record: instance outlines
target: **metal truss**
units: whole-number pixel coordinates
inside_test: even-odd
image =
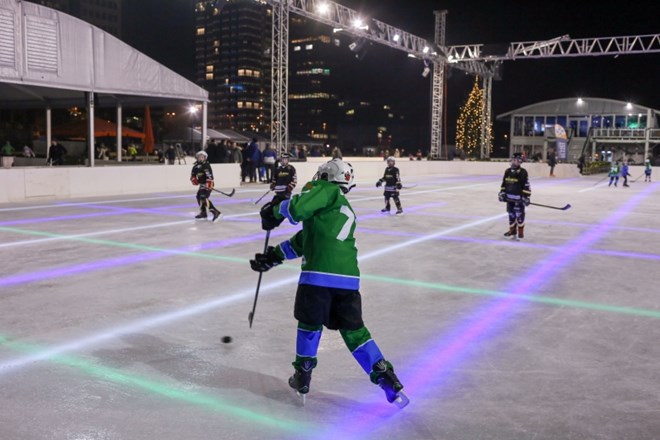
[[[446,11],[436,11],[435,42],[431,44],[422,38],[372,18],[361,17],[357,11],[329,0],[255,0],[273,6],[272,71],[271,139],[279,154],[288,149],[288,73],[289,11],[330,26],[339,31],[405,52],[424,61],[426,67],[433,66],[432,92],[431,139],[430,155],[431,159],[439,159],[442,139],[442,128],[445,70],[445,65],[478,76],[483,80],[484,98],[481,151],[482,158],[490,155],[490,128],[492,124],[492,79],[499,77],[499,67],[503,61],[528,58],[546,58],[655,53],[660,51],[660,34],[581,39],[572,39],[567,35],[545,41],[511,43],[504,55],[485,54],[481,44],[456,46],[445,46],[444,37],[445,33]]]
[[[492,137],[491,131],[492,123],[492,77],[486,77],[482,79],[483,100],[482,115],[481,138],[481,152],[480,156],[482,159],[490,157],[490,149]]]
[[[271,56],[272,60],[271,73],[271,89],[272,93],[271,104],[271,144],[279,156],[288,150],[288,63],[289,25],[288,0],[281,0],[273,3],[272,20],[272,37]]]
[[[328,25],[339,31],[347,33],[357,38],[363,38],[407,53],[417,58],[427,60],[431,62],[446,61],[444,45],[437,46],[422,38],[375,19],[360,16],[359,12],[329,0],[268,0],[268,3],[275,5],[284,1],[289,3],[289,10],[297,14]],[[453,67],[475,75],[484,76],[496,75],[493,67],[481,61],[474,62],[468,60]]]
[[[442,122],[443,114],[444,93],[445,71],[445,61],[433,61],[433,70],[431,98],[432,109],[431,114],[431,131],[430,158],[436,160],[440,158],[441,147],[442,143],[442,130],[443,126]],[[446,20],[447,10],[441,11],[434,11],[435,19],[435,44],[440,47],[444,46],[445,38]]]
[[[484,45],[479,44],[452,46],[446,48],[447,62],[460,64],[467,61],[485,61],[548,58],[617,55],[641,54],[656,53],[660,52],[660,34],[652,34],[648,35],[624,36],[578,39],[572,39],[567,35],[545,41],[525,42],[515,42],[510,44],[505,54],[490,54],[484,53]]]

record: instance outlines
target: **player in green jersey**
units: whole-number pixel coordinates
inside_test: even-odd
[[[355,228],[355,214],[345,196],[355,184],[352,165],[337,158],[320,166],[314,179],[306,184],[300,193],[276,205],[268,203],[261,209],[262,229],[272,230],[287,218],[294,225],[302,221],[304,227],[291,238],[274,247],[268,247],[266,254],[256,254],[255,259],[250,261],[253,270],[263,272],[282,263],[284,259],[303,258],[293,314],[298,321],[295,367],[295,373],[289,380],[289,385],[302,395],[309,392],[312,369],[317,365],[317,353],[323,327],[339,331],[345,343],[359,364],[370,377],[371,381],[385,390],[387,400],[403,408],[408,402],[403,386],[393,371],[391,363],[385,360],[380,350],[363,323],[359,287],[360,278],[354,234]]]

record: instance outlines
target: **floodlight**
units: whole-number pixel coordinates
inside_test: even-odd
[[[425,67],[423,70],[422,75],[422,77],[426,78],[429,74],[431,70],[429,67]]]

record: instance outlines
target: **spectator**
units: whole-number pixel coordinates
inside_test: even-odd
[[[246,146],[245,158],[247,163],[247,174],[251,183],[257,181],[257,175],[256,175],[258,166],[261,159],[261,153],[258,146],[256,137]]]
[[[579,172],[582,176],[583,173],[583,170],[585,166],[585,159],[584,155],[581,155],[578,160],[577,165]]]
[[[129,155],[131,159],[129,160],[133,161],[136,161],[137,159],[138,151],[135,145],[136,144],[131,143],[128,147],[128,155]]]
[[[68,152],[65,147],[60,144],[57,140],[53,140],[49,149],[48,154],[47,163],[53,166],[58,165],[64,165],[64,157]]]
[[[14,156],[15,152],[15,150],[9,141],[7,140],[5,144],[0,151],[3,156]]]
[[[181,160],[182,158],[185,165],[186,161],[185,157],[186,155],[181,144],[177,143],[175,146],[176,156],[178,160],[178,164],[181,164]]]
[[[32,158],[36,157],[35,153],[33,151],[28,145],[24,145],[23,150],[23,156],[27,158]]]
[[[550,168],[550,177],[555,177],[554,173],[554,169],[556,165],[556,156],[554,150],[551,149],[548,153],[548,164]]]
[[[293,145],[290,150],[289,153],[290,158],[294,159],[298,159],[298,151],[296,145]]]
[[[340,149],[337,145],[332,151],[331,155],[332,159],[343,159],[341,150]]]
[[[421,161],[422,159],[422,153],[421,149],[418,149],[416,155],[416,160]]]
[[[230,152],[226,144],[226,140],[221,140],[219,144],[218,145],[218,149],[219,163],[227,163],[231,162],[230,159]]]
[[[277,154],[271,147],[269,143],[263,152],[263,160],[264,166],[266,170],[266,178],[267,182],[270,182],[274,173],[277,159]]]
[[[165,152],[165,156],[169,165],[173,165],[177,155],[174,147],[171,143],[168,148]]]
[[[98,150],[98,159],[107,160],[108,160],[108,158],[107,153],[108,149],[102,142]]]

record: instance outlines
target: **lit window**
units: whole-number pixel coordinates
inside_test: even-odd
[[[294,50],[293,48],[294,51],[299,51],[301,50],[301,46],[294,46]]]
[[[206,80],[213,80],[214,78],[214,74],[212,73],[207,73],[206,76]]]
[[[205,34],[205,28],[203,27],[199,27],[198,29],[197,27],[196,34],[198,36],[200,36]]]
[[[244,107],[244,103],[240,101],[238,102],[237,103],[237,108],[239,108],[239,109]]]
[[[207,74],[209,72],[213,72],[214,70],[214,66],[212,65],[208,65],[206,66],[206,70]]]
[[[305,47],[306,50],[312,50],[313,48],[313,44],[307,44]]]

